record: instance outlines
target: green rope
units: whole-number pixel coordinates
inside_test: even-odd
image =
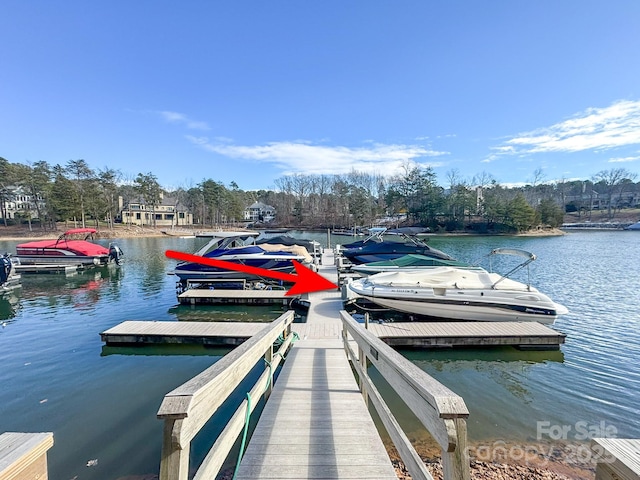
[[[247,434],[248,434],[249,423],[251,412],[251,396],[249,392],[246,393],[247,399],[247,407],[245,417],[245,422],[240,450],[238,456],[236,465],[232,479],[235,480],[238,472],[241,460],[243,456],[246,443]]]
[[[251,397],[250,392],[246,392],[247,400],[247,407],[245,415],[245,421],[242,439],[234,473],[232,479],[235,480],[238,472],[242,457],[243,457],[246,446],[246,441],[249,427],[251,412]],[[269,368],[269,373],[268,380],[262,393],[260,396],[264,395],[271,384],[273,373],[273,368],[272,363],[264,359],[264,361]],[[292,332],[293,338],[292,343],[299,339],[299,335],[295,332]],[[284,360],[286,360],[285,355],[277,351],[274,356],[274,357],[278,355]],[[281,334],[276,341],[280,341],[280,345],[284,342],[284,338]]]

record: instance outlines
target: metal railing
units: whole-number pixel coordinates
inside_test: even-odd
[[[423,371],[383,342],[357,322],[345,311],[340,312],[343,325],[343,341],[345,350],[359,378],[361,391],[367,403],[371,401],[405,465],[414,480],[422,479],[432,480],[432,477],[367,373],[367,361],[372,364],[423,424],[442,449],[442,461],[444,480],[470,480],[470,474],[466,423],[469,413],[463,399]],[[351,346],[352,340],[357,344],[357,354]]]
[[[261,360],[265,360],[265,369],[249,392],[252,401],[246,400],[242,401],[198,468],[193,480],[215,478],[238,437],[244,428],[245,420],[262,396],[269,397],[273,383],[273,374],[292,342],[291,327],[294,315],[293,311],[288,311],[206,370],[166,395],[157,413],[158,418],[164,420],[163,441],[159,480],[188,480],[190,448],[192,440],[222,404]],[[280,337],[282,341],[274,353],[274,344]]]

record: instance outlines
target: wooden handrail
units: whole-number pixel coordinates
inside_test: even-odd
[[[444,480],[469,480],[470,476],[466,423],[469,413],[464,400],[445,386],[431,377],[364,328],[345,311],[341,311],[344,348],[360,379],[361,390],[365,398],[371,400],[413,479],[431,479],[431,476],[368,375],[366,365],[370,361],[420,420],[441,447]],[[351,339],[359,346],[357,355],[349,344]]]
[[[163,445],[159,480],[187,480],[189,468],[189,454],[191,441],[222,404],[253,369],[260,360],[265,359],[271,364],[265,364],[265,369],[249,393],[253,399],[251,411],[263,393],[268,395],[273,380],[272,375],[284,356],[292,341],[290,330],[294,315],[294,311],[288,311],[206,370],[166,395],[157,413],[157,417],[164,420]],[[245,415],[249,406],[245,399],[240,405],[199,468],[195,478],[214,478],[242,429]],[[284,340],[275,354],[273,346],[281,335]]]

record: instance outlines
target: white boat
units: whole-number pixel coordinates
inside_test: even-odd
[[[633,230],[640,231],[640,221],[626,227],[625,230]]]
[[[506,253],[526,256],[527,260],[505,275],[489,272],[483,269],[465,269],[453,267],[441,267],[403,272],[386,272],[350,282],[347,288],[356,294],[380,306],[407,313],[452,320],[483,321],[535,321],[545,324],[552,324],[559,315],[568,313],[568,309],[553,300],[530,285],[506,278],[535,259],[535,255],[524,251],[513,249],[495,249],[492,254]]]

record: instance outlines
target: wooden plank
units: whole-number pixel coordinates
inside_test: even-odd
[[[158,411],[157,416],[165,419],[185,418],[189,420],[181,426],[180,438],[175,439],[176,443],[184,447],[195,435],[229,394],[254,366],[258,360],[283,329],[293,318],[293,312],[287,312],[271,323],[264,326],[263,334],[253,337],[209,368],[166,395]]]
[[[598,462],[596,476],[596,480],[608,478],[613,478],[623,480],[636,480],[640,479],[640,439],[597,438],[593,438],[591,447]]]
[[[108,345],[139,344],[193,344],[216,345],[239,345],[263,329],[268,324],[259,322],[190,322],[158,321],[126,321],[101,333],[101,339]]]
[[[5,432],[0,437],[0,480],[8,480],[34,478],[46,480],[47,475],[46,452],[52,447],[54,442],[52,433],[33,433]]]
[[[181,299],[201,298],[240,299],[248,298],[259,299],[282,299],[286,298],[287,290],[231,290],[215,289],[211,290],[205,289],[189,289],[177,296]]]
[[[449,347],[462,346],[498,346],[502,345],[521,346],[525,345],[556,347],[565,342],[565,335],[542,325],[526,325],[501,322],[489,325],[468,322],[371,324],[369,330],[388,344],[394,346]],[[257,322],[184,322],[162,321],[126,321],[101,333],[101,339],[109,345],[145,343],[191,343],[211,345],[238,345],[258,332],[266,324]],[[297,323],[292,325],[292,331],[296,332],[300,338],[331,339],[339,338],[343,327],[331,318],[326,319],[321,312],[315,311],[316,318],[306,323]]]
[[[196,304],[200,303],[215,304],[281,304],[288,305],[291,301],[300,296],[286,296],[287,290],[235,290],[213,289],[190,289],[178,295],[178,301],[183,304]]]
[[[390,324],[381,324],[373,323],[368,327],[370,331],[391,346],[438,347],[477,346],[505,346],[530,347],[556,349],[565,341],[566,335],[536,322],[399,322]]]

